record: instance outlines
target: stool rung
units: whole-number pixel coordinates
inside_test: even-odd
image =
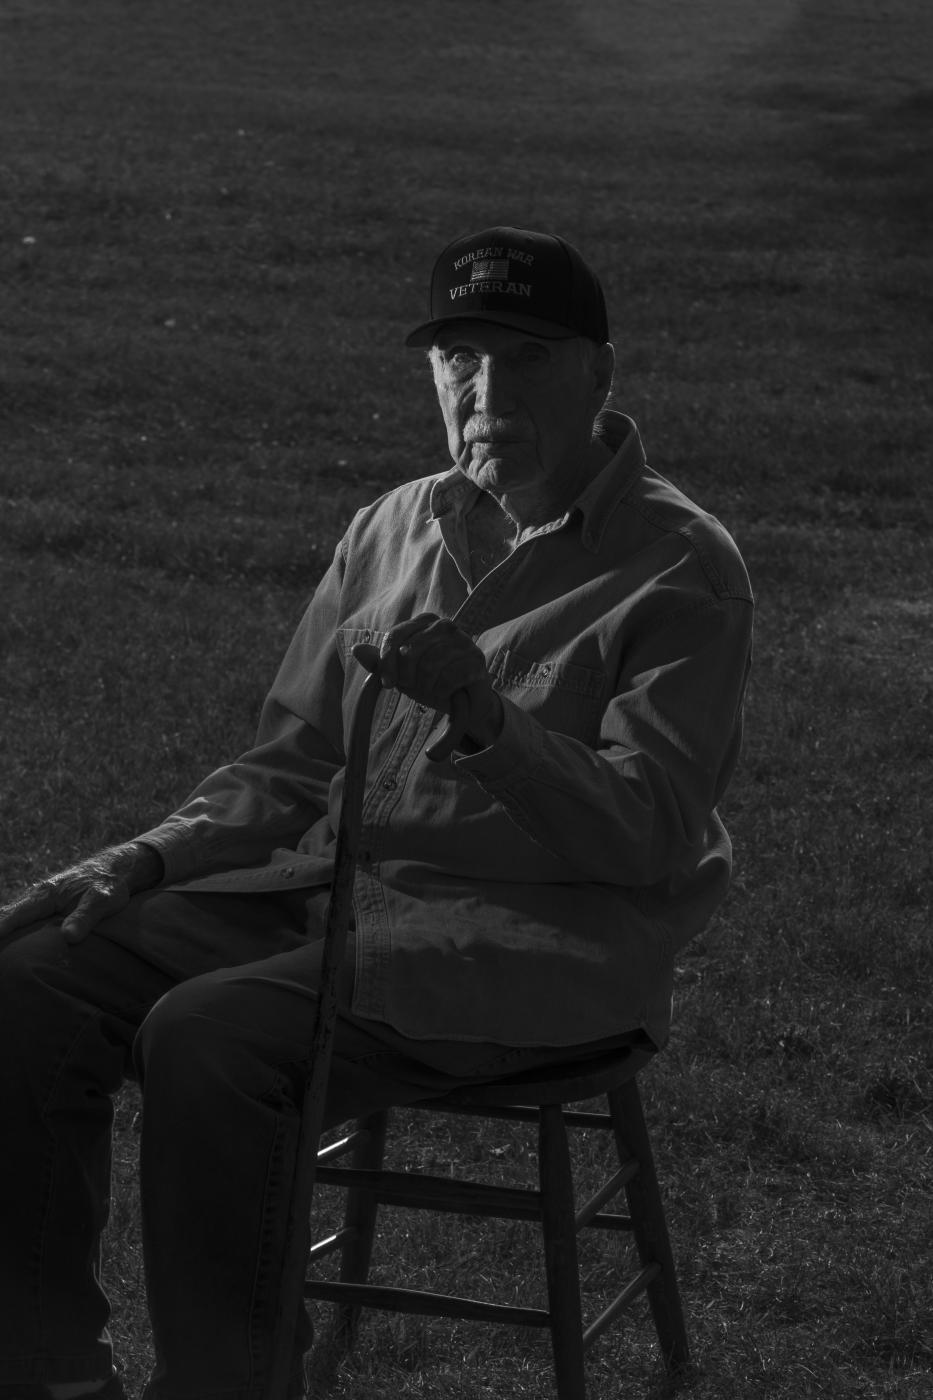
[[[583,1333],[583,1347],[587,1348],[604,1331],[623,1309],[640,1296],[661,1272],[660,1264],[653,1263],[640,1271],[613,1301],[593,1322]]]
[[[638,1164],[633,1158],[617,1170],[601,1189],[582,1206],[575,1216],[575,1228],[577,1232],[591,1223],[605,1203],[614,1196],[637,1174]]]
[[[538,1107],[518,1105],[505,1107],[499,1106],[487,1106],[429,1101],[408,1105],[410,1109],[427,1109],[436,1112],[518,1121],[538,1122],[540,1114]],[[563,1114],[565,1124],[570,1127],[608,1129],[612,1128],[612,1120],[609,1114],[582,1111],[565,1110]]]
[[[509,1218],[537,1220],[541,1218],[541,1192],[527,1188],[514,1188],[415,1173],[405,1173],[349,1168],[320,1167],[316,1174],[319,1183],[372,1192],[380,1203],[404,1202],[408,1207]]]
[[[318,1151],[316,1160],[318,1164],[328,1162],[347,1154],[356,1147],[369,1141],[371,1134],[367,1129],[357,1129],[346,1136]]]
[[[634,1229],[634,1223],[631,1216],[614,1213],[599,1213],[586,1223],[591,1228],[598,1228],[625,1231],[630,1231]]]
[[[344,1283],[333,1281],[305,1281],[304,1297],[345,1305],[383,1308],[398,1311],[524,1326],[545,1327],[550,1326],[550,1315],[546,1310],[526,1308],[416,1290],[365,1284]]]
[[[353,1227],[344,1227],[333,1234],[317,1242],[309,1248],[307,1258],[309,1263],[314,1262],[327,1256],[343,1246],[349,1240],[356,1237],[359,1232]]]

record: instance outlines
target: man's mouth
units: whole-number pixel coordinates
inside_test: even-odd
[[[500,435],[478,435],[471,436],[466,439],[470,445],[488,445],[493,446],[497,445],[518,444],[528,440],[520,437]]]

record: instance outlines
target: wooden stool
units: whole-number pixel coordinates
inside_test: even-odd
[[[684,1366],[690,1357],[667,1228],[635,1076],[652,1056],[635,1048],[565,1066],[546,1075],[539,1071],[469,1088],[414,1106],[418,1110],[538,1123],[538,1190],[382,1169],[388,1116],[385,1111],[358,1120],[349,1135],[318,1153],[317,1182],[347,1188],[345,1224],[336,1234],[311,1246],[311,1263],[338,1249],[342,1251],[340,1282],[305,1279],[304,1297],[337,1303],[337,1335],[345,1348],[354,1342],[361,1306],[550,1329],[558,1400],[585,1400],[584,1352],[629,1304],[646,1292],[663,1358],[671,1371]],[[383,1203],[430,1210],[540,1221],[549,1307],[545,1309],[512,1306],[403,1288],[375,1286],[366,1282],[378,1208]],[[585,1328],[582,1321],[576,1236],[586,1227],[632,1232],[638,1256],[638,1269],[599,1316]],[[610,1131],[620,1164],[602,1188],[578,1209],[575,1202],[567,1128],[582,1127]],[[606,1113],[573,1111],[567,1105],[605,1095],[609,1105]],[[624,1188],[629,1214],[603,1211],[605,1204]],[[331,1165],[344,1154],[352,1154],[351,1166]]]

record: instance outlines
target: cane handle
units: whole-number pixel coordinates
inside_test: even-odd
[[[441,762],[447,759],[458,747],[464,736],[469,716],[470,703],[467,692],[461,689],[454,693],[451,700],[451,710],[446,727],[441,735],[425,749],[426,756],[433,762]],[[379,664],[379,650],[371,644],[361,643],[354,646],[352,650],[354,656],[372,675],[377,672]]]

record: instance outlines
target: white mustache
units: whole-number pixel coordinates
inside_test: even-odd
[[[474,417],[465,425],[464,438],[465,443],[506,441],[511,442],[531,440],[531,435],[505,420],[483,417]]]

